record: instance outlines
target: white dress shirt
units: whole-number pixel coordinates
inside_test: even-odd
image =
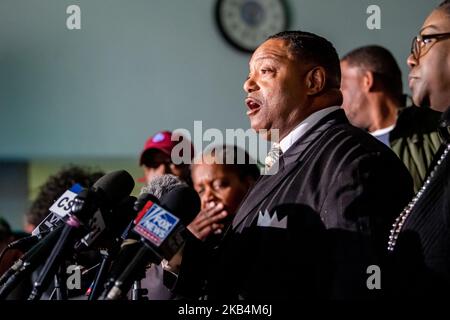
[[[332,106],[318,111],[310,115],[296,126],[289,134],[280,141],[280,147],[282,152],[285,153],[297,140],[301,138],[302,135],[320,120],[330,113],[341,108],[340,106]]]

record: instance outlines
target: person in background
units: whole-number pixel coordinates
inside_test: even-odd
[[[431,299],[444,299],[450,297],[450,148],[450,1],[446,0],[433,10],[424,21],[418,35],[414,37],[412,42],[411,53],[407,59],[407,63],[410,69],[409,76],[409,83],[414,104],[421,107],[428,107],[442,113],[438,129],[443,141],[428,170],[430,172],[421,188],[405,209],[398,216],[391,230],[388,245],[388,250],[392,255],[396,268],[394,272],[394,295],[403,299],[407,297]]]
[[[201,202],[201,211],[188,227],[188,228],[198,239],[205,240],[212,230],[215,235],[219,235],[227,228],[244,197],[258,179],[260,174],[260,170],[255,161],[252,160],[246,151],[236,146],[222,145],[205,152],[195,159],[191,167],[191,174],[194,188],[200,196]],[[238,163],[239,159],[243,159],[244,163]],[[218,219],[212,224],[211,219]]]
[[[28,210],[25,214],[25,224],[24,229],[26,233],[31,233],[34,229],[49,213],[49,209],[54,202],[68,189],[77,183],[86,188],[91,187],[98,179],[104,175],[104,172],[98,171],[93,171],[78,166],[70,165],[70,166],[63,168],[56,173],[48,177],[45,183],[40,186],[38,194]]]
[[[171,131],[160,131],[151,136],[145,143],[139,159],[139,164],[142,168],[144,173],[144,177],[139,179],[139,182],[149,183],[154,177],[160,176],[166,174],[172,174],[178,177],[190,185],[192,184],[190,176],[189,163],[185,163],[175,164],[171,154],[173,149],[177,144],[182,142],[184,138],[182,137],[174,137]],[[190,159],[194,158],[194,150],[191,143],[191,152]],[[184,154],[180,154],[181,158]]]
[[[219,241],[225,229],[230,223],[241,202],[250,188],[254,185],[260,174],[259,168],[246,151],[236,146],[223,145],[204,152],[194,159],[191,169],[191,175],[194,188],[200,196],[201,204],[201,210],[187,227],[190,232],[207,244],[209,254],[214,254],[214,247]],[[169,264],[154,266],[147,273],[147,277],[142,282],[143,287],[147,289],[149,300],[163,300],[176,299],[177,295],[171,292],[170,289],[175,281],[179,266],[183,258],[183,252],[171,260]],[[239,163],[238,159],[243,159],[243,163]],[[212,233],[210,228],[215,229]]]
[[[345,55],[341,60],[341,70],[342,74],[341,85],[343,96],[343,107],[350,122],[354,125],[367,131],[392,149],[403,162],[408,169],[413,179],[415,192],[421,187],[426,176],[427,170],[441,142],[437,128],[440,117],[440,113],[427,108],[405,107],[401,71],[391,52],[383,47],[375,45],[371,45],[355,49]]]

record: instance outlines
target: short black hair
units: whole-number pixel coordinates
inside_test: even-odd
[[[195,165],[198,158],[202,161],[204,155],[210,155],[214,157],[221,162],[216,162],[222,164],[229,170],[236,173],[240,180],[243,181],[248,177],[252,178],[255,182],[259,178],[260,174],[260,169],[258,168],[257,161],[251,158],[249,154],[243,149],[235,145],[229,145],[225,144],[223,145],[219,145],[213,146],[208,148],[194,160],[193,165]],[[230,157],[231,153],[232,153],[233,158]]]
[[[446,10],[449,15],[450,13],[450,0],[446,0],[442,2],[438,5],[437,9],[441,9]]]
[[[289,43],[289,47],[293,54],[297,57],[299,61],[305,60],[321,66],[325,69],[326,75],[326,88],[340,88],[341,76],[339,57],[332,43],[320,36],[313,33],[302,31],[284,31],[268,37],[268,39],[281,39],[286,41]]]
[[[37,226],[49,213],[49,209],[54,202],[68,189],[76,183],[80,184],[82,187],[87,188],[91,187],[98,179],[104,175],[104,172],[98,171],[93,172],[90,169],[72,165],[67,166],[69,167],[65,167],[55,174],[50,176],[42,186],[40,187],[38,195],[31,205],[30,209],[25,214],[27,223]]]
[[[376,81],[380,84],[387,93],[401,105],[403,105],[404,99],[403,93],[402,74],[400,68],[391,52],[382,46],[373,45],[360,47],[351,51],[344,56],[341,60],[347,62],[349,66],[356,67],[372,72]]]

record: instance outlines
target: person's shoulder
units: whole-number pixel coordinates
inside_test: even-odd
[[[333,163],[342,165],[349,169],[357,167],[360,168],[379,166],[380,163],[397,169],[402,166],[401,162],[391,149],[370,134],[364,130],[345,123],[340,123],[329,128],[328,135],[323,138],[321,147],[322,151],[321,154]]]
[[[327,157],[341,159],[345,157],[349,160],[360,157],[367,157],[371,155],[387,155],[388,158],[396,157],[390,148],[378,140],[365,130],[354,126],[348,121],[343,110],[339,109],[326,116],[316,128],[315,131],[320,132],[320,137],[316,140],[321,146],[323,153],[327,154]]]
[[[399,111],[399,113],[396,126],[394,130],[394,134],[398,132],[423,133],[430,132],[437,132],[438,125],[442,114],[441,113],[428,108],[411,106],[403,109]]]
[[[431,109],[426,107],[407,106],[409,107],[402,108],[399,112],[399,119],[413,119],[420,120],[420,118],[424,117],[427,119],[433,119],[437,121],[439,121],[440,117],[441,117],[442,113]]]
[[[390,148],[381,142],[365,130],[354,126],[349,123],[342,123],[331,129],[335,131],[334,132],[331,137],[342,143],[340,143],[335,146],[340,146],[344,148],[350,148],[361,153],[381,153],[390,152]]]

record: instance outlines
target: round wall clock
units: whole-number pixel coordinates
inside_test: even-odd
[[[286,30],[288,26],[288,15],[286,6],[284,0],[217,0],[216,7],[216,20],[221,33],[229,43],[238,49],[247,52],[252,52],[269,36],[278,32]]]

